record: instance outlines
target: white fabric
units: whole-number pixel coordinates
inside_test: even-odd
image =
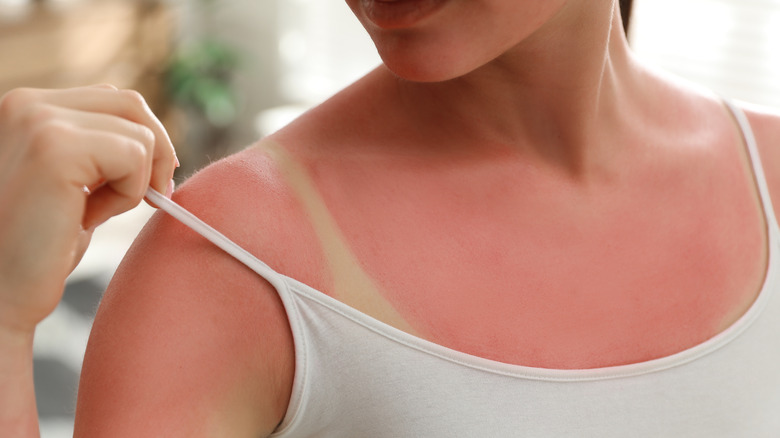
[[[728,437],[775,438],[780,436],[780,323],[778,229],[756,147],[748,122],[741,110],[731,107],[744,133],[768,225],[769,257],[767,274],[761,292],[749,311],[728,329],[704,343],[668,357],[630,365],[584,370],[552,370],[505,364],[461,353],[407,334],[359,312],[298,281],[279,274],[175,204],[153,193],[149,196],[152,201],[212,241],[272,283],[284,302],[294,337],[296,361],[294,386],[288,412],[274,437],[661,437]]]

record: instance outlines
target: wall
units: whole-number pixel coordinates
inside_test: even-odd
[[[670,71],[704,85],[725,96],[774,107],[780,109],[780,0],[635,0],[634,10],[630,35],[633,47],[641,57]]]
[[[184,44],[208,32],[236,47],[244,56],[243,66],[236,75],[235,84],[242,100],[242,109],[231,140],[233,149],[243,147],[258,138],[257,117],[264,111],[281,106],[292,105],[303,109],[324,99],[368,71],[380,62],[369,38],[342,0],[213,0],[213,15],[204,18],[192,7],[205,3],[179,0],[170,1],[180,14],[179,39]]]

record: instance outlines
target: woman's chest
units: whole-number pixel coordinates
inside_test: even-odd
[[[590,193],[571,193],[559,186],[531,192],[500,184],[483,191],[453,182],[449,187],[426,190],[423,184],[413,190],[400,183],[380,197],[324,195],[359,265],[377,285],[377,290],[421,337],[459,351],[504,362],[547,368],[589,368],[638,362],[675,353],[705,341],[735,322],[749,307],[760,290],[766,267],[766,241],[762,214],[748,186],[724,188],[717,200],[706,195],[715,188],[695,184],[678,186],[679,193],[656,189]],[[336,205],[350,199],[350,209]]]

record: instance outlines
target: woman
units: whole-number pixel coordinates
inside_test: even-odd
[[[195,232],[166,215],[157,215],[138,239],[101,303],[85,360],[78,400],[76,436],[130,435],[199,436],[768,436],[780,428],[775,415],[780,385],[773,361],[780,359],[775,273],[777,227],[769,196],[780,193],[780,169],[776,169],[780,128],[779,116],[727,107],[717,96],[665,77],[636,61],[626,45],[616,1],[411,0],[347,0],[375,43],[385,64],[268,139],[197,174],[173,198],[229,238],[227,243],[208,230]],[[202,237],[218,241],[228,255]]]

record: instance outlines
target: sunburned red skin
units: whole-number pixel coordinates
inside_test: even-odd
[[[432,163],[422,159],[326,160],[310,168],[319,188],[350,246],[385,297],[421,336],[446,346],[475,355],[511,363],[549,368],[588,368],[637,362],[672,354],[695,345],[720,332],[742,315],[757,293],[763,278],[765,250],[764,226],[750,177],[739,164],[739,145],[728,139],[733,150],[696,179],[685,178],[688,164],[631,175],[617,175],[615,180],[586,193],[558,177],[522,164],[508,153],[498,153],[487,159]],[[698,160],[694,152],[684,159],[697,161],[712,156],[706,152]]]
[[[311,129],[301,130],[296,123],[274,137],[279,143],[290,147],[308,171],[350,247],[383,296],[421,337],[463,352],[508,363],[548,368],[589,368],[634,363],[673,354],[707,340],[737,320],[753,303],[765,276],[767,242],[762,212],[738,129],[718,99],[700,99],[684,111],[696,112],[704,120],[699,127],[646,138],[654,146],[653,153],[642,152],[645,145],[627,147],[613,158],[620,164],[584,181],[558,170],[543,158],[497,144],[482,143],[480,150],[470,149],[467,141],[416,138],[407,116],[387,114],[382,125],[364,123],[361,115],[381,111],[370,103],[356,104],[348,93],[298,121]],[[349,122],[328,118],[344,103],[354,104]],[[326,283],[319,288],[340,297]],[[360,83],[353,93],[360,95]]]

